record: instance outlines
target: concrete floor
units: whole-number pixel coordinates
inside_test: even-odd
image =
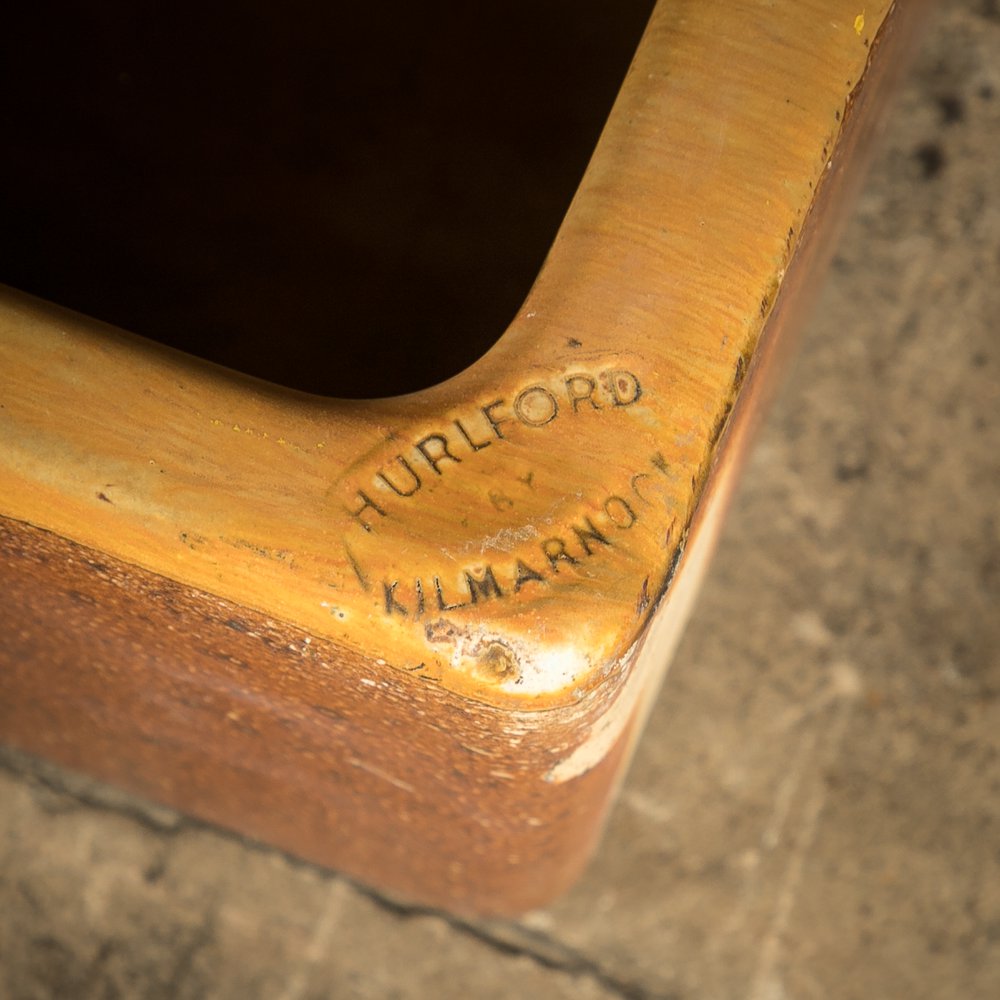
[[[476,998],[797,998],[1000,998],[1000,498],[1000,8],[995,0],[949,0],[938,8],[783,394],[761,436],[703,596],[656,708],[600,851],[581,884],[557,905],[512,924],[471,924],[391,905],[333,875],[8,751],[0,754],[0,997],[5,998]]]

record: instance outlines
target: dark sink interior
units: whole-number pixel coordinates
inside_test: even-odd
[[[16,5],[0,38],[0,281],[244,372],[312,392],[351,397],[390,395],[431,385],[469,365],[499,337],[525,298],[585,167],[651,10],[652,0],[507,0],[490,4],[426,2],[364,4],[247,2],[187,7],[96,1],[89,3]]]

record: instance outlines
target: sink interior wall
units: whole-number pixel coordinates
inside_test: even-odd
[[[651,0],[506,0],[497,4],[418,3],[353,5],[305,3],[269,4],[255,1],[186,10],[133,3],[40,5],[12,16],[0,41],[0,112],[4,138],[0,173],[0,281],[253,375],[313,392],[352,397],[388,395],[432,385],[474,361],[497,339],[525,297],[578,183],[650,12]]]

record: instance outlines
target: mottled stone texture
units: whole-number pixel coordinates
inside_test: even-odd
[[[115,998],[527,997],[797,998],[967,998],[1000,996],[1000,340],[1000,8],[990,0],[968,0],[939,6],[781,399],[761,437],[700,605],[652,718],[601,850],[583,883],[558,905],[513,924],[468,925],[373,898],[342,879],[8,752],[0,763],[0,998]]]

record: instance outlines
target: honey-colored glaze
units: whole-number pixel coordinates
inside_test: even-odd
[[[597,150],[544,267],[520,312],[495,348],[460,376],[412,396],[360,403],[316,398],[237,375],[11,292],[0,303],[0,505],[8,586],[55,589],[31,599],[7,677],[18,712],[0,713],[0,729],[16,741],[414,898],[474,910],[516,912],[561,890],[586,856],[706,556],[750,425],[747,391],[788,316],[771,315],[787,272],[800,275],[779,301],[790,308],[831,231],[833,176],[860,133],[851,131],[883,65],[897,11],[890,3],[859,4],[811,0],[790,4],[672,1],[658,4]],[[59,650],[88,628],[73,594],[99,590],[101,673],[74,680],[75,659]],[[193,676],[216,707],[178,708]],[[35,664],[53,669],[51,701],[34,692]],[[701,536],[695,565],[680,559],[694,524]],[[131,635],[141,667],[115,666]],[[249,675],[226,665],[226,658],[271,664]],[[72,699],[78,688],[92,713],[74,723]],[[446,827],[447,850],[418,849]],[[122,761],[112,749],[120,737],[140,755]],[[726,440],[731,464],[712,477]],[[164,764],[155,739],[167,741],[174,764]]]
[[[526,304],[496,348],[468,371],[429,392],[365,405],[318,399],[260,384],[10,296],[3,309],[0,370],[18,376],[3,387],[1,511],[197,587],[283,618],[398,669],[420,667],[448,687],[487,702],[543,707],[565,702],[632,643],[681,543],[718,436],[781,280],[888,4],[865,7],[865,32],[855,31],[856,3],[799,3],[778,15],[768,3],[668,3],[658,7],[581,188]],[[399,497],[377,475],[381,471],[405,491],[421,486],[411,497]],[[466,573],[480,580],[492,569],[474,604]]]

